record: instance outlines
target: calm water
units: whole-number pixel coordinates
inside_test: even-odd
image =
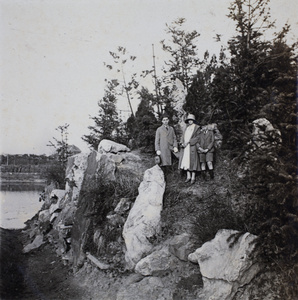
[[[25,222],[33,217],[40,209],[43,203],[44,202],[39,202],[39,196],[44,187],[44,184],[11,184],[7,185],[1,185],[0,198],[1,202],[0,207],[0,227],[8,229],[20,229],[25,227],[24,221]]]

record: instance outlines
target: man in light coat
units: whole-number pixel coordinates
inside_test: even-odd
[[[173,127],[169,126],[169,119],[168,115],[163,115],[162,120],[162,124],[158,129],[157,127],[155,138],[155,150],[157,155],[160,156],[160,161],[161,159],[160,165],[165,172],[167,166],[171,166],[172,164],[172,152],[177,153],[178,151],[177,145],[178,147],[176,135],[174,130]]]

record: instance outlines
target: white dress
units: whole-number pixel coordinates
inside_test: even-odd
[[[180,168],[186,170],[188,170],[190,167],[190,144],[188,144],[184,149],[183,157],[182,159]],[[189,142],[191,138],[195,128],[195,124],[194,124],[187,126],[184,136],[184,142],[185,144]]]

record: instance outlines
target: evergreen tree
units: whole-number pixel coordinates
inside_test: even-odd
[[[89,131],[90,129],[90,134],[83,136],[82,139],[90,145],[93,149],[97,149],[99,144],[102,139],[108,139],[112,140],[117,141],[117,134],[119,137],[119,128],[121,123],[118,117],[118,114],[116,108],[116,98],[114,94],[114,87],[112,83],[109,83],[104,96],[98,103],[99,108],[98,115],[90,118],[96,123],[92,126],[88,126]]]
[[[168,75],[164,79],[166,82],[168,79],[173,80],[177,78],[181,81],[183,85],[187,90],[190,86],[192,81],[192,77],[199,62],[198,62],[196,49],[197,47],[195,43],[197,38],[201,35],[196,31],[187,32],[183,29],[183,25],[185,22],[185,18],[179,18],[170,25],[171,26],[167,25],[167,33],[171,35],[171,40],[168,45],[163,39],[161,42],[164,51],[170,53],[172,59],[165,62],[167,68],[164,69],[164,73]]]
[[[261,109],[269,102],[268,91],[271,82],[268,78],[268,58],[270,50],[270,43],[264,39],[264,32],[274,26],[274,22],[270,22],[268,4],[269,0],[257,0],[252,3],[248,0],[243,1],[237,0],[231,3],[229,17],[236,22],[236,27],[237,35],[229,40],[230,64],[225,67],[224,75],[225,81],[218,77],[218,75],[222,76],[222,70],[216,74],[216,81],[221,81],[222,84],[218,86],[221,91],[216,91],[214,95],[218,96],[218,108],[221,113],[224,120],[225,129],[230,135],[232,132],[232,138],[229,139],[230,144],[236,149],[240,149],[247,143],[248,127],[251,121],[261,116]],[[224,84],[224,89],[221,88]],[[225,94],[222,92],[229,92]]]
[[[231,4],[229,17],[236,21],[236,27],[238,35],[229,41],[229,48],[231,56],[230,65],[226,65],[216,71],[214,80],[212,97],[218,96],[218,115],[222,118],[228,146],[238,163],[245,161],[246,176],[242,177],[247,201],[244,205],[245,216],[244,221],[250,232],[258,235],[258,243],[256,249],[263,261],[279,272],[285,270],[281,275],[283,281],[280,288],[280,295],[288,299],[295,299],[291,286],[297,286],[297,276],[294,275],[297,269],[298,253],[298,215],[297,192],[297,153],[295,145],[296,129],[296,73],[297,67],[294,53],[296,45],[288,46],[285,38],[290,29],[287,24],[280,32],[275,34],[273,41],[266,41],[262,30],[274,27],[274,23],[270,22],[268,8],[269,1],[244,1],[236,0]],[[264,134],[264,140],[271,142],[265,150],[259,147],[252,147],[254,143],[247,143],[251,139],[250,128],[252,121],[258,118],[267,118],[281,133],[281,142],[274,140],[270,134]]]
[[[197,70],[197,74],[193,78],[191,86],[188,91],[186,98],[186,102],[183,108],[187,112],[195,114],[200,124],[205,124],[213,122],[213,118],[214,112],[216,105],[211,101],[212,89],[211,90],[212,81],[215,71],[217,68],[217,60],[214,54],[209,61],[209,54],[206,50],[204,57],[204,59],[201,63],[201,67]]]
[[[130,138],[134,140],[135,145],[143,151],[146,152],[150,152],[154,151],[154,147],[155,133],[156,130],[159,125],[155,116],[154,109],[153,111],[152,105],[154,98],[153,94],[149,93],[148,89],[143,87],[139,93],[140,102],[135,116],[131,116],[127,121],[127,130]]]

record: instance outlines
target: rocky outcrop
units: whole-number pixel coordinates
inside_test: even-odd
[[[260,267],[252,262],[249,256],[254,247],[255,236],[248,233],[243,235],[236,231],[220,230],[213,240],[204,244],[196,250],[198,242],[187,225],[177,228],[177,235],[164,239],[161,221],[164,194],[166,185],[163,172],[157,164],[145,171],[144,163],[137,152],[130,152],[126,146],[117,145],[113,142],[104,141],[98,150],[85,154],[81,153],[69,159],[66,174],[67,182],[64,190],[50,189],[43,208],[31,225],[30,241],[24,252],[34,250],[47,241],[55,245],[56,253],[78,273],[85,269],[84,276],[90,274],[104,274],[106,280],[95,299],[114,299],[121,300],[136,299],[140,300],[161,299],[231,299],[235,296],[247,294],[246,287],[258,271]],[[112,280],[117,281],[117,289],[113,291],[109,290]],[[94,287],[98,286],[100,279],[94,278]],[[129,192],[122,193],[123,187]]]
[[[267,119],[263,118],[253,120],[252,125],[253,123],[252,138],[251,143],[253,147],[253,150],[259,149],[264,150],[270,150],[271,148],[275,148],[280,145],[282,141],[281,138],[281,133],[278,129],[274,128],[270,122]]]
[[[85,172],[78,199],[78,206],[75,212],[72,233],[72,245],[74,261],[74,267],[78,267],[82,265],[86,257],[85,246],[89,241],[92,231],[90,227],[93,226],[93,216],[95,212],[96,202],[97,198],[96,195],[92,194],[92,190],[96,190],[96,186],[101,180],[110,181],[115,181],[115,163],[104,154],[97,153],[95,150],[88,156],[87,165]]]
[[[139,194],[129,214],[123,229],[123,235],[126,247],[125,259],[129,269],[133,269],[143,256],[147,254],[152,250],[153,246],[150,240],[160,232],[160,223],[163,199],[163,195],[165,190],[165,184],[164,175],[160,167],[157,165],[145,171],[143,180],[139,188]]]
[[[239,236],[239,232],[231,230],[220,230],[212,241],[205,243],[202,247],[198,249],[188,257],[191,262],[199,264],[201,273],[203,278],[204,287],[200,294],[203,299],[225,300],[232,299],[237,291],[237,289],[250,283],[259,270],[259,266],[251,260],[250,255],[254,247],[255,236],[249,233],[244,234]]]

